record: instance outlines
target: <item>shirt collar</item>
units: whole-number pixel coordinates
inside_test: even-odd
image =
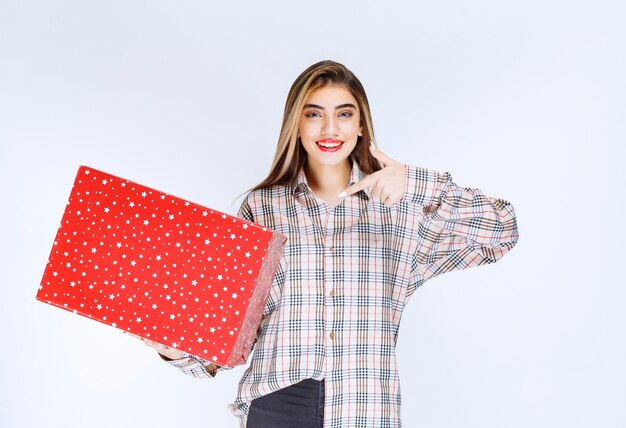
[[[301,167],[295,180],[292,184],[292,193],[295,198],[300,193],[310,189],[303,167]],[[349,186],[361,181],[362,179],[366,177],[366,174],[361,171],[356,162],[351,159],[350,160],[352,167],[349,180]],[[366,188],[358,192],[357,191],[357,195],[363,195],[369,199],[372,191],[372,189],[368,187]]]

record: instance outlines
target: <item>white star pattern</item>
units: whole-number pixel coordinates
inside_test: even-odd
[[[163,344],[205,357],[225,366],[242,364],[255,335],[249,335],[248,344],[238,340],[241,334],[256,327],[242,324],[244,317],[252,311],[259,320],[281,253],[284,237],[242,220],[165,194],[91,168],[80,167],[36,297],[40,300],[61,307],[131,333],[162,340]],[[242,290],[236,293],[228,292],[228,287]],[[180,337],[180,341],[172,342],[167,337]],[[265,262],[270,268],[261,270]],[[181,335],[194,338],[185,340]],[[256,306],[248,307],[254,301]]]

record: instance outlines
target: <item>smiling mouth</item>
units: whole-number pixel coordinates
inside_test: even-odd
[[[339,150],[344,143],[343,141],[339,140],[321,140],[316,142],[317,146],[323,151],[335,151]]]

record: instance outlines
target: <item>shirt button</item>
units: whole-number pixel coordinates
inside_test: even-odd
[[[329,339],[334,339],[334,332],[330,332],[329,337],[331,338]]]
[[[333,290],[331,290],[329,294],[330,294],[330,297],[335,297],[335,291]]]
[[[336,247],[332,246],[331,245],[330,250],[333,254],[335,250],[335,248]]]

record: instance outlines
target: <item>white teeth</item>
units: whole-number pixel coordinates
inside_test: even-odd
[[[330,148],[334,148],[339,146],[343,143],[324,143],[318,142],[319,145],[323,147]]]

